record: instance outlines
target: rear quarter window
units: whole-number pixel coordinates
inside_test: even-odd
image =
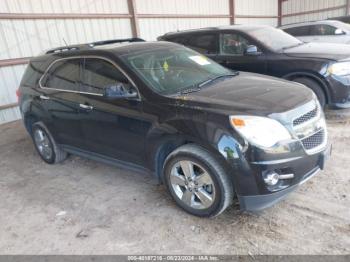
[[[43,65],[42,67],[42,62],[32,61],[30,61],[25,71],[20,84],[22,86],[36,87],[38,84],[40,78],[44,72]]]

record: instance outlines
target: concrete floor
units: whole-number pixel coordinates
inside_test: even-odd
[[[200,219],[187,214],[177,207],[167,193],[164,187],[156,185],[151,176],[121,169],[74,156],[57,165],[47,165],[38,156],[21,122],[14,122],[0,126],[0,254],[171,254],[350,254],[350,174],[349,170],[350,154],[350,123],[343,120],[329,122],[329,130],[334,149],[325,171],[303,185],[287,199],[273,207],[258,214],[240,213],[235,205],[218,217],[211,219]]]

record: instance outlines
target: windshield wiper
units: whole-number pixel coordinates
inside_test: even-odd
[[[237,70],[236,72],[229,74],[228,74],[217,76],[216,77],[205,80],[203,82],[193,85],[189,88],[186,88],[178,92],[178,94],[184,95],[182,94],[187,94],[200,91],[203,86],[220,78],[227,77],[232,77],[238,75],[239,73]]]
[[[186,89],[179,92],[179,93],[183,95],[184,94],[186,94],[196,92],[201,90],[201,88],[197,86],[197,87]]]
[[[205,85],[210,83],[218,79],[225,77],[233,77],[238,75],[240,73],[237,71],[234,73],[221,75],[211,78],[208,79],[198,84],[199,89],[200,88]]]

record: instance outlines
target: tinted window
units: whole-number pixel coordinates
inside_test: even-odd
[[[128,80],[114,65],[107,61],[102,59],[94,58],[86,58],[83,62],[83,68],[81,80],[81,91],[89,93],[103,94],[105,88],[109,87],[113,87],[119,84],[128,84]]]
[[[192,35],[191,38],[189,38],[187,45],[189,47],[197,51],[198,52],[205,54],[213,54],[217,53],[216,36],[215,34],[206,34],[204,35]]]
[[[248,40],[241,36],[237,34],[234,34],[229,33],[225,34],[221,34],[220,37],[220,50],[221,54],[242,55],[243,55],[246,49],[249,45],[251,45]]]
[[[75,91],[79,91],[79,81],[80,59],[67,59],[65,60],[57,61],[52,65],[47,73],[44,78],[42,84],[44,87],[51,88],[66,90]]]
[[[335,32],[337,28],[329,25],[325,25],[319,24],[321,25],[315,25],[311,26],[311,30],[310,35],[321,35],[319,36],[326,35],[335,35]]]
[[[299,26],[301,27],[296,27],[284,29],[284,31],[291,35],[296,36],[306,36],[310,35],[310,26]]]

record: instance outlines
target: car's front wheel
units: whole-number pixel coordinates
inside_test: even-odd
[[[188,212],[196,216],[209,217],[219,215],[232,203],[234,194],[232,181],[228,176],[223,167],[218,160],[213,155],[203,148],[192,144],[188,144],[178,148],[167,157],[164,167],[164,174],[165,182],[170,193],[178,205]]]

